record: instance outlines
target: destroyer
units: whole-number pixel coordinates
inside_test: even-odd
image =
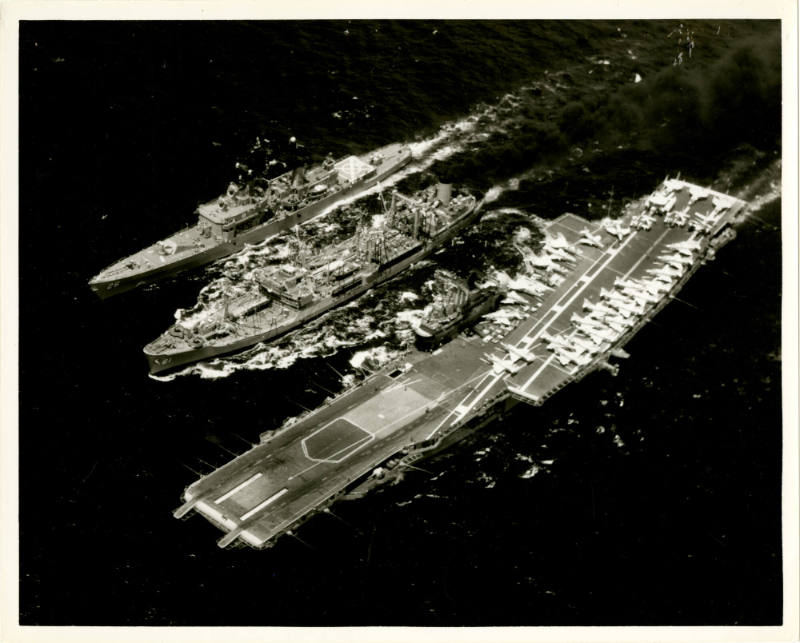
[[[275,338],[386,281],[427,256],[472,221],[479,209],[474,196],[463,195],[452,197],[450,185],[441,185],[424,190],[416,200],[394,193],[389,211],[360,223],[354,236],[341,243],[325,247],[316,254],[301,245],[293,261],[255,271],[248,293],[225,301],[211,316],[201,315],[180,320],[144,349],[152,374],[200,360],[236,351]]]
[[[369,188],[411,162],[411,151],[406,145],[393,144],[362,156],[349,156],[336,161],[329,157],[322,163],[306,172],[297,169],[270,180],[254,180],[241,187],[231,182],[225,194],[197,208],[198,223],[179,232],[107,267],[89,282],[92,289],[102,298],[129,290],[183,270],[200,266],[242,249],[245,243],[253,244],[316,216],[333,203]]]

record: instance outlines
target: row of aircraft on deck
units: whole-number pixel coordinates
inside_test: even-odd
[[[591,363],[599,353],[606,351],[653,305],[660,301],[695,260],[694,255],[703,247],[695,232],[689,239],[666,246],[670,250],[657,257],[660,265],[646,270],[649,276],[635,279],[617,277],[613,289],[600,288],[600,302],[595,302],[585,299],[583,303],[584,314],[572,313],[570,328],[558,334],[552,334],[542,331],[540,338],[561,366],[580,368]],[[507,352],[506,356],[487,355],[495,374],[508,373],[515,374],[538,358],[531,348],[527,350],[505,343],[503,347]]]
[[[590,363],[597,354],[610,346],[635,324],[649,307],[658,303],[695,260],[693,256],[703,246],[694,233],[689,239],[669,245],[669,251],[657,257],[661,265],[647,270],[650,277],[635,279],[617,278],[613,289],[600,288],[600,302],[595,302],[585,299],[583,305],[585,315],[573,314],[570,319],[572,323],[570,331],[553,336],[543,331],[541,336],[561,366],[584,366]]]
[[[691,230],[703,234],[710,232],[723,216],[724,212],[732,206],[735,201],[731,196],[711,192],[699,186],[689,184],[673,179],[667,179],[662,188],[647,198],[645,212],[655,211],[664,214],[664,223],[672,227],[687,227]],[[690,194],[689,201],[681,211],[673,211],[673,207],[676,203],[677,199],[675,192],[680,189],[688,189]],[[710,198],[713,209],[706,214],[698,212],[690,213],[690,209],[696,202]]]
[[[565,264],[574,264],[577,259],[578,252],[574,246],[568,242],[561,232],[554,236],[550,235],[545,236],[541,253],[536,254],[519,246],[516,247],[521,253],[528,272],[540,276],[545,282],[538,282],[550,289],[557,283],[557,277],[563,278],[570,270]]]
[[[677,180],[668,179],[661,190],[648,197],[643,211],[630,217],[628,226],[620,219],[604,219],[600,225],[605,232],[621,241],[633,232],[650,230],[656,221],[656,214],[663,215],[665,224],[671,227],[687,227],[694,232],[688,239],[666,246],[670,250],[657,258],[661,265],[646,270],[648,277],[637,279],[616,279],[614,290],[600,289],[600,302],[584,301],[584,316],[573,312],[571,329],[555,335],[541,332],[541,338],[561,365],[580,367],[590,364],[597,354],[604,351],[636,323],[637,318],[644,314],[648,307],[657,303],[673,286],[695,260],[694,255],[703,245],[698,236],[710,232],[733,203],[732,199]],[[528,278],[531,283],[523,291],[540,297],[568,272],[565,264],[576,262],[578,250],[559,233],[555,236],[546,235],[542,254],[535,255],[523,253],[527,267],[543,276],[547,283]],[[526,350],[503,343],[507,356],[487,355],[495,373],[518,373],[526,364],[538,359],[531,349]],[[575,244],[603,248],[602,236],[583,227]],[[682,211],[672,211],[677,199],[676,190],[689,186],[690,200]],[[693,203],[712,197],[713,210],[707,214],[688,212]]]
[[[664,182],[664,187],[647,198],[644,210],[630,217],[629,226],[624,225],[620,219],[604,219],[602,225],[606,232],[620,240],[624,239],[634,230],[650,230],[656,221],[656,214],[662,214],[665,224],[671,227],[686,227],[700,234],[704,234],[710,232],[734,202],[733,198],[726,195],[716,194],[697,186],[686,184],[676,180],[669,179]],[[691,191],[689,201],[681,211],[674,211],[673,207],[677,201],[675,191],[686,187]],[[712,211],[705,214],[698,212],[690,212],[691,207],[697,202],[710,197],[713,207]],[[588,231],[583,230],[581,243]]]

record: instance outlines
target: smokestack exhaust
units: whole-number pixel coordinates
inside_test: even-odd
[[[449,205],[451,199],[452,193],[452,184],[440,183],[437,186],[437,198],[441,204],[445,206]]]

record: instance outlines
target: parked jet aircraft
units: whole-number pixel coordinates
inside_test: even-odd
[[[577,241],[579,243],[596,247],[601,247],[602,243],[602,239],[600,235],[594,235],[586,228],[581,229],[581,238]]]
[[[631,315],[641,315],[644,311],[644,305],[640,302],[633,303],[630,299],[625,297],[620,293],[613,291],[608,291],[604,289],[601,289],[601,295],[607,298],[609,305],[617,310],[627,317]]]
[[[560,231],[556,236],[550,236],[545,238],[545,244],[553,248],[567,250],[572,250],[571,246],[564,236]]]
[[[658,259],[667,263],[676,263],[682,265],[689,265],[693,263],[693,260],[689,257],[683,255],[678,252],[675,252],[669,255],[661,255]]]
[[[632,326],[632,321],[626,320],[620,316],[616,316],[612,317],[609,317],[604,320],[605,322],[611,330],[618,334],[622,333],[628,328]]]
[[[564,261],[568,261],[572,262],[576,261],[576,254],[568,251],[570,250],[560,248],[555,248],[550,251],[554,259]]]
[[[597,352],[599,342],[595,343],[585,340],[578,336],[573,336],[572,339],[573,345],[585,351],[590,354],[593,354]]]
[[[655,217],[645,212],[643,212],[631,218],[631,225],[639,230],[650,230],[655,221]]]
[[[550,345],[548,347],[552,349],[554,347],[570,348],[572,345],[570,341],[560,335],[551,335],[546,331],[542,331],[541,338]]]
[[[689,254],[700,249],[702,247],[702,243],[693,235],[686,240],[667,245],[667,247],[682,253],[683,254]]]
[[[621,292],[630,296],[638,303],[640,302],[645,303],[655,303],[659,301],[659,297],[645,289],[640,289],[628,286],[621,288]]]
[[[634,304],[629,302],[623,303],[621,302],[617,304],[617,308],[622,312],[626,311],[633,315],[639,316],[643,314],[645,310],[645,307],[643,302],[637,300]]]
[[[607,327],[604,322],[598,319],[593,318],[588,316],[581,316],[576,313],[572,313],[570,320],[572,323],[580,325],[586,325],[594,328],[599,330]]]
[[[522,369],[522,365],[517,365],[514,360],[500,358],[491,353],[486,355],[492,365],[494,373],[498,375],[505,371],[514,375]]]
[[[713,213],[706,215],[695,213],[697,220],[693,223],[695,229],[703,232],[709,232],[716,222],[717,218]]]
[[[578,366],[583,366],[588,364],[592,361],[590,357],[573,350],[563,349],[558,349],[554,353],[559,362],[564,366],[568,366],[571,362]]]
[[[501,345],[510,352],[508,353],[517,360],[523,360],[527,362],[531,362],[535,360],[536,356],[528,351],[522,350],[510,344],[504,343]]]
[[[587,299],[585,299],[583,304],[583,308],[601,314],[605,314],[612,315],[616,314],[614,310],[602,303],[595,303],[591,302]]]
[[[655,275],[660,278],[664,278],[669,280],[671,282],[682,275],[683,270],[670,266],[664,266],[652,269],[648,269],[648,273]]]
[[[549,254],[543,254],[539,255],[534,255],[529,258],[531,264],[536,267],[545,268],[549,268],[556,265],[552,258]]]
[[[679,227],[683,227],[688,223],[690,216],[688,210],[684,210],[675,214],[675,220],[674,218],[675,224]]]
[[[631,296],[626,296],[621,293],[617,291],[601,288],[600,293],[601,297],[611,302],[631,303]]]
[[[616,334],[611,331],[608,327],[601,329],[596,328],[588,324],[582,324],[578,325],[579,331],[591,339],[595,344],[599,345],[605,342],[611,342],[616,338]]]
[[[613,220],[609,222],[607,220],[604,224],[604,229],[610,234],[617,237],[619,240],[623,240],[627,235],[631,233],[631,228],[623,226],[619,220]]]

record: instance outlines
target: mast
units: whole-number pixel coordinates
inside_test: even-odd
[[[607,210],[606,217],[610,217],[610,211],[613,198],[614,194],[614,187],[612,186],[607,206]]]

